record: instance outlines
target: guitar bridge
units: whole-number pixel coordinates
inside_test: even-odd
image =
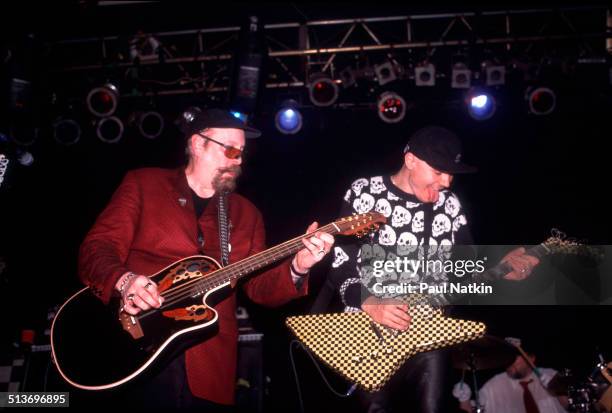
[[[138,339],[143,337],[144,335],[140,324],[136,317],[127,313],[124,311],[120,311],[119,316],[119,320],[124,330],[130,334],[133,339]]]

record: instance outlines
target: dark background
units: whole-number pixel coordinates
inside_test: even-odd
[[[265,216],[269,246],[299,235],[313,219],[324,224],[336,219],[346,188],[358,177],[395,172],[401,164],[401,151],[411,133],[423,125],[436,124],[452,128],[464,141],[466,161],[480,168],[477,174],[456,177],[452,187],[463,201],[477,244],[536,244],[548,236],[551,228],[560,228],[571,236],[599,244],[609,244],[611,224],[608,194],[611,97],[607,72],[586,72],[557,82],[557,108],[551,115],[540,117],[527,114],[522,97],[523,89],[509,84],[498,91],[499,106],[495,117],[482,123],[472,120],[445,85],[424,92],[412,89],[414,106],[399,125],[383,124],[372,108],[303,108],[304,128],[295,136],[282,135],[274,127],[273,93],[269,91],[252,122],[263,131],[263,137],[248,142],[248,151],[238,191],[254,202]],[[45,132],[31,148],[36,160],[31,167],[15,166],[0,191],[0,254],[7,263],[0,280],[2,311],[2,348],[10,348],[24,328],[39,331],[37,342],[43,343],[48,309],[59,304],[80,286],[76,273],[78,246],[127,170],[147,166],[178,167],[183,161],[183,137],[172,123],[181,109],[200,100],[191,95],[161,99],[159,109],[168,119],[164,134],[158,140],[146,140],[130,129],[117,145],[104,144],[87,128],[79,143],[71,147],[60,146]],[[348,3],[321,8],[314,5],[289,6],[267,3],[256,6],[241,5],[240,13],[216,8],[203,13],[190,13],[189,2],[181,6],[155,5],[132,12],[124,9],[122,18],[111,21],[110,10],[81,9],[77,14],[73,2],[57,6],[42,5],[36,16],[22,14],[28,5],[7,9],[21,24],[17,31],[37,30],[44,36],[57,38],[129,33],[135,30],[171,30],[211,25],[235,24],[252,9],[271,20],[299,19],[301,10],[309,19],[346,17]],[[612,344],[609,337],[609,307],[573,306],[541,306],[533,307],[466,308],[465,315],[487,321],[491,335],[523,335],[536,343],[543,366],[569,367],[586,374],[595,366],[597,350],[612,359]],[[329,258],[311,274],[311,296],[274,311],[247,305],[256,329],[264,333],[264,367],[271,380],[266,401],[268,408],[297,409],[295,388],[288,361],[289,336],[281,324],[286,316],[307,312],[322,283],[330,262]],[[298,363],[307,410],[320,405],[346,408],[350,403],[337,400],[327,392],[306,359],[299,354]],[[355,16],[390,15],[412,12],[457,10],[453,7],[407,8],[391,5],[379,10],[364,7],[352,9]],[[332,381],[342,390],[349,386],[337,378]],[[4,38],[16,35],[5,28]]]

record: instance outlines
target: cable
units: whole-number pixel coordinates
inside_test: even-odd
[[[345,393],[340,393],[335,390],[328,381],[321,369],[318,363],[311,353],[300,341],[296,340],[292,340],[290,343],[289,352],[291,364],[295,379],[301,413],[304,413],[304,408],[302,396],[299,379],[295,365],[293,353],[294,346],[301,347],[310,358],[313,362],[319,373],[324,382],[332,393],[338,397],[342,398],[346,398],[350,396],[354,392],[357,387],[356,383],[352,385]]]

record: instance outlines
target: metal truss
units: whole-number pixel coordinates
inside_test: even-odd
[[[452,62],[460,60],[477,68],[484,60],[506,65],[513,61],[536,61],[549,57],[564,59],[593,58],[605,59],[611,52],[612,26],[609,9],[605,7],[577,7],[573,8],[510,10],[438,14],[426,14],[267,24],[265,28],[268,52],[266,88],[286,89],[306,86],[312,73],[324,73],[341,82],[348,75],[375,79],[375,66],[390,63],[399,78],[413,79],[414,67],[425,62],[437,64],[441,74],[450,71]],[[235,26],[155,33],[55,41],[50,46],[50,62],[54,73],[71,81],[87,74],[89,80],[98,72],[131,79],[155,95],[166,95],[190,93],[219,93],[227,90],[231,76],[231,64],[240,28]],[[134,44],[146,42],[159,46],[158,53],[141,55],[137,62],[130,55],[130,41]]]

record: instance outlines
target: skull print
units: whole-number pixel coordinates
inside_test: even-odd
[[[457,197],[453,194],[452,194],[446,199],[445,206],[445,213],[453,218],[455,218],[457,215],[460,209],[460,203]]]
[[[338,247],[334,247],[334,260],[332,264],[332,268],[337,268],[349,259],[348,255],[346,254],[342,248]]]
[[[396,228],[404,226],[409,224],[411,219],[411,213],[406,209],[401,206],[397,205],[393,210],[392,219],[392,226]]]
[[[382,198],[380,198],[376,203],[375,207],[375,211],[380,213],[384,216],[388,218],[391,214],[392,210],[390,203],[386,199]]]
[[[360,197],[355,199],[353,202],[353,208],[356,212],[360,214],[369,212],[374,206],[375,201],[373,196],[367,193],[363,193]]]
[[[378,176],[376,177],[372,177],[370,181],[370,193],[375,194],[379,194],[383,192],[386,188],[383,182],[383,180],[382,176]]]
[[[446,215],[441,213],[436,215],[433,221],[432,230],[432,234],[434,237],[438,237],[443,234],[451,230],[451,223],[450,218]]]
[[[351,188],[354,192],[356,196],[360,196],[363,187],[367,185],[368,185],[368,180],[364,178],[359,178],[361,179],[358,179],[352,183]]]

